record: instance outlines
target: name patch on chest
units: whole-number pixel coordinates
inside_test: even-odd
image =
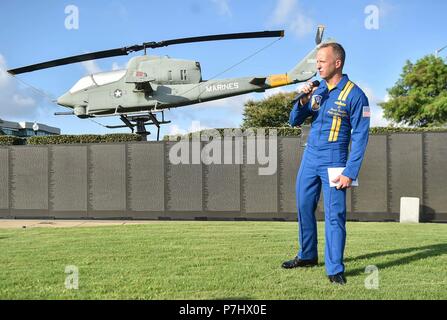
[[[332,107],[327,113],[332,116],[345,117],[349,117],[349,116],[346,110],[339,107]]]

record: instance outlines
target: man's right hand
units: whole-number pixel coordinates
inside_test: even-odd
[[[314,91],[315,92],[319,86],[313,87],[312,81],[307,81],[307,83],[303,86],[299,92],[300,93],[306,93],[307,95],[301,98],[300,101],[301,106],[303,106],[308,103]]]

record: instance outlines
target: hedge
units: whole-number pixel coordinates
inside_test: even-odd
[[[14,136],[0,135],[0,145],[26,145],[69,144],[98,143],[130,142],[141,141],[141,136],[134,134],[121,134],[94,135],[62,135],[40,136],[35,136],[27,138],[23,138]],[[277,136],[299,136],[302,132],[301,128],[281,127],[283,128],[252,128],[248,129],[232,128],[227,128],[209,129],[183,135],[165,135],[163,138],[164,141],[177,141],[183,138],[191,138],[193,134],[207,135],[211,135],[217,131],[222,137],[226,129],[229,130],[230,136],[240,136],[238,135],[248,136],[257,134],[258,130],[264,130],[264,135],[269,135],[271,129],[276,130]],[[434,127],[414,128],[392,127],[374,127],[370,129],[370,134],[410,133],[427,132],[447,132],[447,127]]]
[[[27,145],[36,145],[59,144],[72,144],[95,143],[105,143],[122,142],[126,142],[141,141],[141,136],[134,134],[109,134],[105,135],[61,135],[41,136],[37,136],[31,137],[27,139]]]
[[[230,136],[238,136],[240,135],[235,133],[240,132],[244,136],[249,136],[256,133],[258,129],[264,129],[267,136],[269,134],[269,130],[274,129],[277,131],[277,136],[299,136],[301,133],[301,128],[282,127],[280,128],[262,128],[240,129],[228,128],[226,129],[222,128],[211,130],[209,129],[196,132],[194,134],[206,135],[215,132],[214,130],[217,130],[222,137],[225,130],[239,130],[234,132],[230,131]],[[447,127],[430,127],[418,128],[396,127],[371,127],[370,130],[370,134],[379,134],[402,133],[407,133],[430,132],[447,132]],[[184,135],[165,135],[163,139],[165,141],[177,141],[183,138],[191,139],[193,133],[188,133]]]
[[[427,127],[419,128],[397,127],[373,127],[371,128],[370,129],[370,133],[373,134],[377,134],[398,133],[409,133],[428,132],[447,132],[447,127]]]
[[[36,145],[59,144],[71,144],[94,143],[105,143],[124,142],[128,142],[141,141],[141,136],[134,134],[108,134],[106,135],[62,135],[40,136],[35,136],[26,138],[22,138],[13,136],[0,136],[0,145]]]
[[[4,135],[0,135],[0,145],[21,145],[25,144],[26,140],[23,138],[18,137],[14,136]]]
[[[250,136],[258,134],[258,130],[264,130],[264,133],[267,137],[270,133],[270,130],[276,130],[277,136],[297,136],[301,135],[302,129],[300,128],[282,127],[280,128],[250,128],[246,129],[236,128],[226,128],[208,129],[196,132],[183,135],[165,135],[163,138],[164,141],[177,141],[183,138],[191,139],[193,135],[197,134],[204,135],[213,135],[216,131],[221,135],[219,136],[224,136],[225,130],[228,130],[229,136]]]

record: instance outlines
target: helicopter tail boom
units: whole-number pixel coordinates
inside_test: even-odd
[[[298,64],[287,73],[283,74],[277,74],[271,75],[266,78],[266,83],[269,88],[273,88],[297,83],[306,81],[310,79],[315,76],[317,72],[316,61],[316,56],[319,46],[318,44],[313,50],[309,52],[305,58],[301,60]],[[334,42],[334,40],[328,40],[323,43]]]

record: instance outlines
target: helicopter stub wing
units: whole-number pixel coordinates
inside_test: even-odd
[[[261,86],[265,85],[265,83],[267,79],[266,77],[256,77],[252,79],[249,83],[255,85]]]

